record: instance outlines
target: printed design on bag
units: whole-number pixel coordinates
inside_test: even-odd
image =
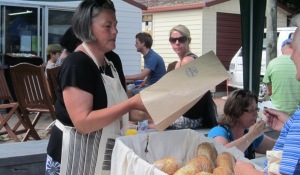
[[[105,153],[104,158],[102,169],[105,170],[110,170],[111,165],[111,161],[112,153],[115,143],[115,139],[109,138],[108,139],[106,145]]]
[[[197,68],[193,67],[190,67],[185,70],[187,71],[185,71],[187,76],[189,77],[193,77],[197,76],[198,72]]]

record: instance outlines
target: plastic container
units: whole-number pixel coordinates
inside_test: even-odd
[[[127,129],[126,134],[126,136],[133,135],[137,134],[137,130],[135,129]]]
[[[138,131],[141,132],[146,132],[148,129],[148,120],[142,120],[144,121],[139,121],[138,124]]]
[[[125,134],[126,136],[130,135],[134,135],[137,134],[137,130],[138,126],[137,125],[129,124],[128,129],[127,129]]]

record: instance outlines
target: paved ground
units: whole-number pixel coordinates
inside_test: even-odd
[[[49,114],[45,113],[47,114],[42,115],[40,119],[35,128],[42,140],[43,139],[49,139],[49,136],[48,131],[45,130],[47,127],[52,121],[52,119]],[[217,106],[218,114],[221,115],[223,114],[223,109],[225,101],[222,98],[216,97],[214,100]],[[9,143],[15,142],[8,136],[6,135],[2,135],[4,136],[0,136],[0,144]],[[13,125],[16,121],[17,116],[16,118],[15,116],[12,120],[9,120],[9,126],[10,124],[12,128],[13,126]],[[23,134],[17,136],[21,139],[25,135]],[[35,116],[34,115],[30,115],[31,119]],[[3,127],[1,131],[5,130],[4,129]]]
[[[49,135],[47,130],[46,132],[45,128],[47,128],[47,127],[52,121],[52,119],[50,115],[46,113],[42,115],[39,121],[35,127],[38,133],[42,140],[43,139],[49,139]],[[0,143],[10,143],[15,142],[7,135],[4,135],[0,136]],[[9,124],[12,128],[14,125],[17,121],[17,117],[15,116],[9,120]],[[25,134],[18,135],[18,136],[20,140],[24,137]],[[33,119],[34,117],[34,115],[30,115],[30,118]],[[2,128],[1,131],[4,131],[4,128]],[[22,128],[21,126],[20,128]]]

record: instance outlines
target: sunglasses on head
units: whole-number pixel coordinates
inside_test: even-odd
[[[183,36],[176,38],[170,37],[169,40],[170,43],[176,43],[177,40],[179,43],[183,43],[187,41],[188,38],[184,36]]]
[[[112,1],[110,0],[94,0],[90,1],[93,2],[92,10],[94,8],[104,7],[109,8],[113,8],[114,10],[114,5]],[[91,9],[91,13],[92,15],[92,11]]]

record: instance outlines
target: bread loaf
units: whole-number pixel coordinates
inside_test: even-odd
[[[208,159],[212,161],[215,166],[215,161],[217,157],[218,153],[213,143],[206,142],[202,142],[202,143],[198,145],[197,150],[196,156],[203,155],[207,157]]]
[[[216,166],[219,167],[225,167],[230,169],[232,173],[233,172],[234,172],[235,163],[236,161],[234,157],[231,153],[227,152],[223,152],[219,154],[216,159]]]
[[[176,172],[180,167],[181,169],[181,162],[177,159],[172,157],[169,157],[165,158],[158,160],[153,163],[153,165],[159,169],[167,174],[171,175]]]
[[[232,172],[229,168],[220,166],[220,167],[215,168],[213,172],[213,175],[234,175],[233,170]]]
[[[204,172],[200,172],[198,173],[194,174],[196,175],[214,175],[212,173]]]
[[[206,156],[202,155],[199,155],[191,160],[184,166],[175,172],[174,175],[193,175],[199,172],[203,172],[201,171],[212,173],[214,168],[214,165],[211,160],[209,160]]]

